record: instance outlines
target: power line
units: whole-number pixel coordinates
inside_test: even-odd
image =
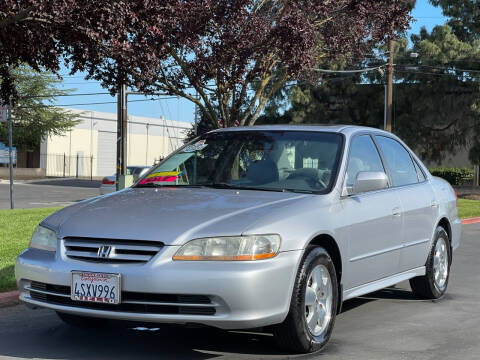
[[[459,77],[465,77],[465,75],[457,74],[438,73],[428,72],[414,71],[400,70],[396,70],[397,73],[401,73],[418,74],[426,75],[441,76]]]
[[[85,103],[69,104],[65,104],[45,105],[39,105],[42,107],[60,107],[79,106],[100,105],[113,104],[117,104],[117,101],[114,101],[110,102],[97,102]],[[134,100],[130,100],[129,103],[138,102],[144,102],[151,101],[164,100],[171,99],[171,97],[167,97],[163,98],[156,98],[148,99]],[[32,106],[20,106],[17,108],[32,108]]]
[[[418,17],[418,16],[413,18],[418,19],[443,19],[447,20],[447,17],[435,16],[424,16]]]
[[[425,65],[421,65],[411,64],[412,65],[405,64],[401,64],[403,65],[398,65],[396,66],[411,67],[424,67],[432,69],[447,71],[465,72],[476,73],[480,73],[480,70],[470,69],[449,68],[443,67],[438,67]]]
[[[360,73],[378,70],[388,65],[386,64],[382,64],[382,65],[374,67],[366,68],[362,69],[346,70],[339,70],[319,69],[313,69],[314,71],[322,73]]]
[[[87,96],[108,95],[112,95],[111,93],[107,92],[103,92],[99,93],[80,93],[68,94],[50,95],[30,96],[26,96],[22,98],[41,98],[60,97],[64,97],[83,96]],[[128,93],[128,95],[132,95],[155,96],[159,96],[168,95],[166,94],[153,94],[133,93]],[[177,98],[177,96],[169,96],[168,98],[172,99]]]
[[[66,97],[81,96],[85,96],[104,95],[111,95],[110,93],[104,92],[102,93],[85,93],[67,94],[49,95],[29,96],[24,96],[23,98],[29,99],[30,98],[41,98],[60,97]]]

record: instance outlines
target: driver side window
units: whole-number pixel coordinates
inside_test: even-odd
[[[379,153],[373,141],[369,135],[362,135],[354,138],[351,143],[347,169],[347,186],[349,187],[353,186],[359,172],[369,171],[372,172],[385,172]]]

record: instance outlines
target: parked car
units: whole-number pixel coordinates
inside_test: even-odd
[[[116,191],[116,175],[104,177],[102,180],[99,190],[101,195],[109,194]],[[127,175],[133,175],[134,183],[147,172],[151,169],[151,166],[127,166]]]
[[[43,220],[33,234],[29,248],[17,258],[16,275],[21,300],[29,306],[53,309],[67,324],[90,325],[113,319],[152,323],[196,323],[227,329],[267,328],[271,330],[281,346],[300,353],[314,352],[323,348],[328,342],[343,301],[409,280],[414,294],[420,298],[435,299],[442,297],[447,288],[453,251],[459,246],[461,229],[455,192],[445,180],[433,177],[414,153],[397,136],[375,129],[350,126],[257,126],[213,131],[182,147],[141,178],[132,188],[67,207]]]

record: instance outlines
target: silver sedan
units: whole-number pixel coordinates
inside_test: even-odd
[[[394,135],[376,129],[348,126],[264,126],[213,131],[184,146],[138,180],[132,188],[79,203],[63,209],[43,220],[33,234],[30,245],[17,259],[16,274],[21,300],[29,306],[54,309],[67,324],[92,326],[113,319],[152,323],[196,323],[227,329],[241,329],[270,326],[280,345],[301,353],[318,351],[327,344],[343,301],[408,280],[415,295],[421,298],[434,299],[442,297],[447,288],[453,251],[459,246],[461,226],[457,213],[456,193],[448,183],[432,176],[414,153]]]

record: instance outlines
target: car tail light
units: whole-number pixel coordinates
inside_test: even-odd
[[[107,178],[103,178],[102,183],[104,185],[114,185],[115,183],[115,181],[114,180],[110,180]]]

